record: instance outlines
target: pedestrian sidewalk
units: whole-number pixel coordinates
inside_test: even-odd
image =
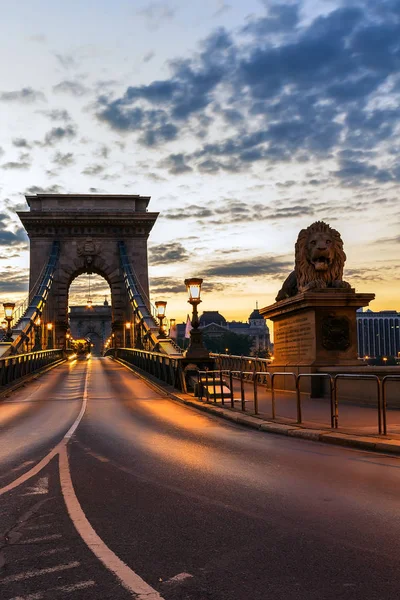
[[[334,430],[330,426],[330,401],[326,398],[309,399],[307,394],[302,394],[303,424],[296,424],[296,393],[279,390],[275,391],[276,417],[273,421],[271,416],[271,393],[263,386],[258,386],[259,414],[254,416],[254,403],[252,393],[252,384],[245,383],[246,412],[240,411],[240,381],[234,381],[235,408],[230,408],[230,399],[226,398],[224,407],[221,401],[215,402],[201,401],[192,394],[181,392],[122,361],[118,361],[154,387],[178,402],[238,424],[263,432],[276,434],[313,441],[385,453],[400,454],[400,410],[388,410],[388,435],[378,435],[378,412],[376,407],[339,403],[339,428]]]
[[[262,414],[257,415],[251,414],[249,406],[249,411],[244,412],[236,408],[229,408],[227,403],[222,407],[220,400],[218,403],[201,401],[189,394],[168,391],[169,396],[178,401],[195,408],[212,414],[241,425],[264,432],[283,435],[314,441],[378,452],[400,454],[400,432],[396,434],[391,432],[386,436],[377,434],[378,427],[365,426],[356,430],[351,428],[343,427],[332,429],[324,423],[316,421],[305,421],[300,425],[284,417],[276,417],[275,421]],[[366,407],[357,407],[361,410],[373,410]],[[295,402],[294,393],[291,401]],[[366,419],[367,414],[363,413]]]

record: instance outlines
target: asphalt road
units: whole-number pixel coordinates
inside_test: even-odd
[[[14,394],[0,405],[0,600],[83,599],[94,600],[134,598],[176,600],[275,600],[300,599],[397,600],[400,596],[400,459],[248,430],[171,401],[113,360],[100,358],[60,366]]]

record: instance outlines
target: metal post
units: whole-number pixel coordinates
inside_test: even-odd
[[[274,377],[275,373],[272,373],[271,376],[271,405],[272,419],[276,419],[275,398],[274,381]]]
[[[384,435],[387,435],[387,409],[386,388],[386,377],[384,377],[381,382],[382,388],[382,405],[383,427],[383,431]]]
[[[220,377],[220,381],[221,399],[221,403],[223,407],[224,405],[224,392],[223,385],[224,387],[223,380],[223,376],[221,368],[219,372]]]
[[[337,429],[338,427],[338,407],[337,386],[337,374],[334,378],[333,390],[334,408],[333,416],[334,428]]]
[[[241,410],[243,411],[247,410],[245,408],[245,399],[244,380],[244,374],[242,370],[240,373],[240,379],[241,399]]]
[[[231,369],[229,372],[230,390],[231,408],[234,408],[234,396],[233,381],[233,377]]]
[[[381,383],[378,377],[377,379],[377,383],[378,403],[378,428],[379,434],[382,434],[382,409],[381,388]]]
[[[253,391],[254,409],[254,413],[258,415],[258,374],[256,370],[253,375]]]
[[[302,422],[301,402],[300,381],[300,376],[296,376],[296,390],[297,410],[297,423],[301,424]]]
[[[212,371],[213,390],[213,395],[214,403],[216,403],[216,385],[215,370]]]

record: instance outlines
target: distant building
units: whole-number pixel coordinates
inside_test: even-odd
[[[385,357],[397,357],[400,352],[400,313],[388,310],[375,312],[368,309],[364,312],[360,309],[357,313],[358,354],[361,358],[368,356],[372,358]]]
[[[219,337],[229,332],[239,335],[249,336],[253,339],[252,352],[254,353],[271,349],[270,333],[264,318],[259,313],[257,306],[250,315],[247,322],[234,321],[228,322],[223,315],[216,311],[204,311],[200,317],[200,328],[210,337]],[[185,332],[185,324],[177,324],[177,338],[184,338]]]
[[[111,308],[106,299],[103,305],[94,305],[90,307],[84,306],[70,306],[69,319],[71,336],[75,339],[87,339],[94,345],[92,351],[99,355],[103,350],[105,342],[111,335]]]

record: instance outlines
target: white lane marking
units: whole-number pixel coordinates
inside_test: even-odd
[[[114,573],[124,587],[135,594],[137,599],[142,600],[163,600],[157,591],[149,585],[138,575],[132,570],[106,545],[93,528],[87,518],[75,494],[71,478],[68,459],[67,449],[65,445],[60,449],[59,458],[59,465],[61,485],[62,491],[69,515],[76,529],[81,537],[88,547],[105,566],[108,569]]]
[[[12,482],[5,486],[0,489],[0,496],[24,483],[32,477],[39,473],[57,454],[59,450],[59,444],[52,450],[38,463],[34,467],[24,474]]]
[[[30,594],[26,596],[19,596],[8,599],[10,600],[39,600],[43,598],[44,598],[44,596],[42,592],[37,592],[39,593]]]
[[[97,534],[87,519],[77,498],[72,483],[68,460],[67,445],[83,417],[86,410],[89,368],[86,373],[83,396],[82,405],[79,415],[60,443],[32,469],[4,488],[0,488],[0,496],[10,490],[23,483],[46,466],[55,455],[59,453],[59,470],[62,493],[70,517],[76,529],[88,547],[105,566],[110,571],[114,573],[124,587],[135,594],[136,600],[164,600],[157,591],[149,585],[123,562],[102,540]],[[42,569],[40,573],[34,572],[39,575],[60,570],[60,566],[47,569]]]
[[[86,373],[84,390],[81,409],[76,419],[63,438],[61,442],[54,448],[36,465],[31,469],[12,482],[0,489],[0,496],[24,483],[32,477],[39,473],[59,452],[61,447],[67,443],[75,431],[83,417],[86,409],[87,401],[87,393],[88,371],[87,369]]]
[[[165,583],[169,584],[172,583],[179,583],[187,579],[193,578],[193,575],[190,574],[185,572],[183,572],[165,581]]]
[[[62,534],[53,534],[34,538],[30,538],[22,541],[22,545],[32,543],[36,543],[59,539],[62,537]]]
[[[57,565],[57,566],[40,569],[35,569],[27,571],[6,577],[0,580],[0,584],[8,583],[15,581],[19,581],[52,573],[70,569],[80,566],[80,561],[74,561],[70,563]]]
[[[48,477],[41,477],[34,485],[29,487],[28,489],[29,491],[23,494],[21,496],[40,495],[47,494],[48,492],[49,482]]]
[[[77,583],[69,585],[55,587],[51,589],[55,591],[60,591],[67,592],[67,593],[82,589],[85,589],[96,585],[96,582],[92,580],[87,580],[85,581],[77,582]]]
[[[51,523],[43,523],[35,525],[27,526],[24,529],[27,531],[32,531],[41,529],[46,528],[52,527],[54,525]]]

